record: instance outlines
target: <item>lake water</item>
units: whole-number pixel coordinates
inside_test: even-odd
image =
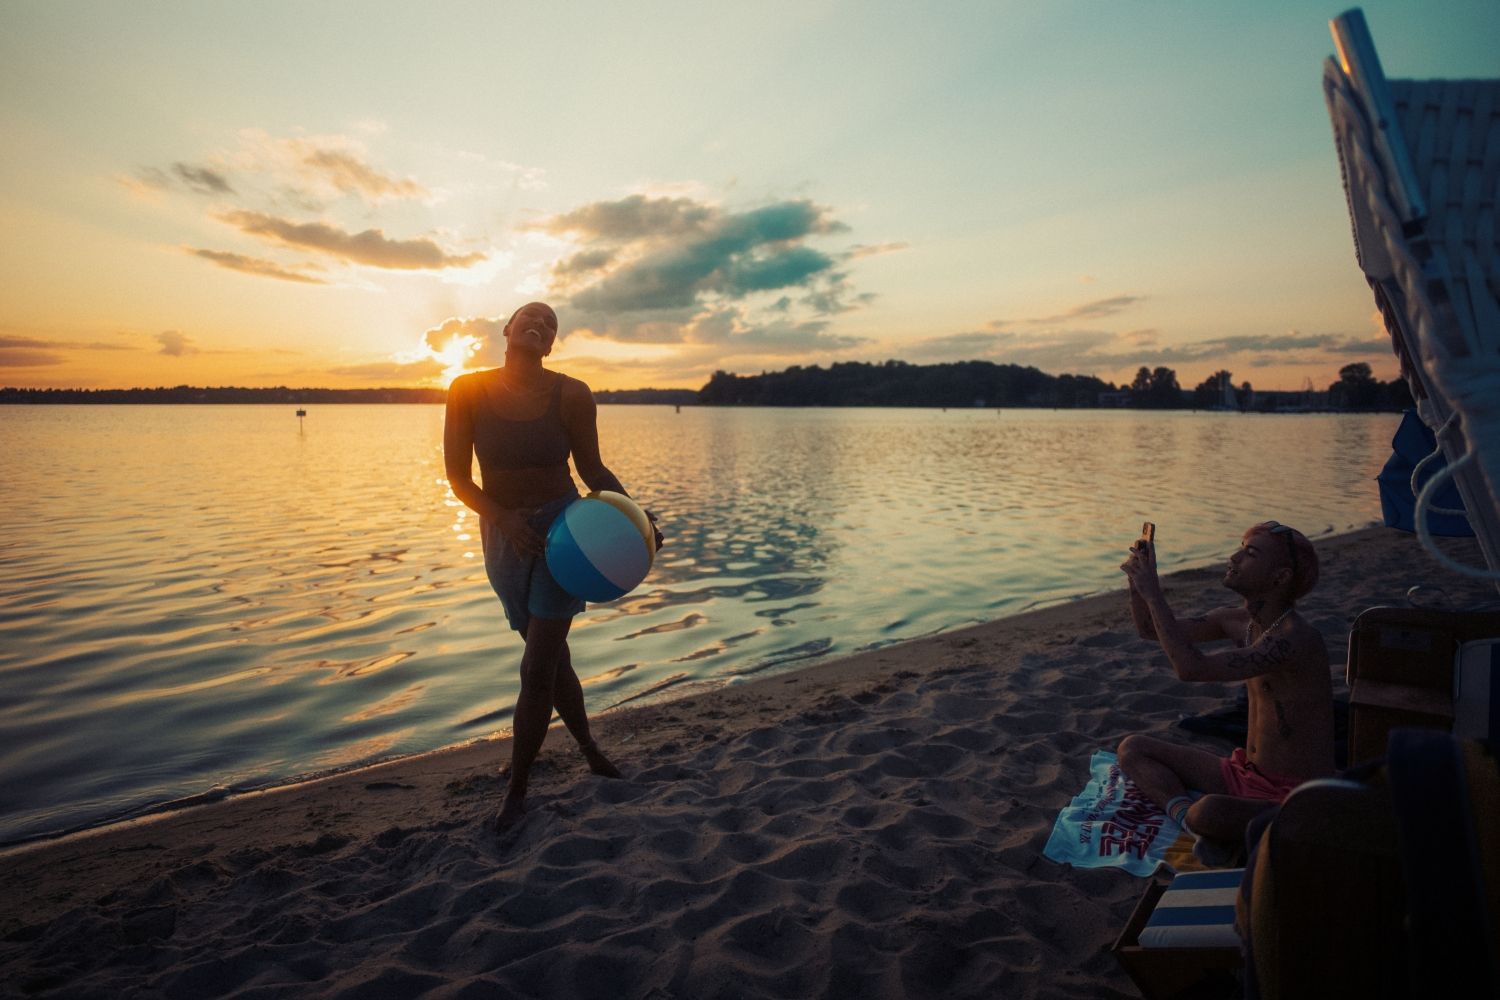
[[[166,801],[252,787],[493,735],[509,728],[520,649],[483,574],[476,517],[452,498],[441,471],[441,406],[315,406],[300,427],[292,406],[0,406],[0,677],[0,843],[130,815]],[[1388,454],[1396,415],[1250,415],[1188,412],[844,409],[727,409],[611,406],[600,408],[601,453],[630,491],[659,514],[668,541],[645,585],[621,601],[592,608],[575,622],[572,645],[591,710],[908,639],[1123,584],[1117,567],[1144,518],[1157,521],[1160,562],[1168,569],[1222,561],[1247,523],[1273,517],[1316,535],[1367,525],[1381,514],[1373,478]]]

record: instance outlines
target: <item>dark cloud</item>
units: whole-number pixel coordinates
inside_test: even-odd
[[[597,202],[555,217],[542,225],[541,229],[558,234],[574,234],[589,240],[603,240],[619,242],[684,236],[699,232],[719,213],[712,207],[684,198],[668,198],[652,199],[642,195],[636,195],[612,202]]]
[[[1382,357],[1391,352],[1392,348],[1389,340],[1377,339],[1366,341],[1350,340],[1328,349],[1336,353],[1356,355],[1374,355],[1378,357]]]
[[[26,368],[50,366],[62,363],[65,359],[60,355],[48,351],[22,347],[7,347],[0,338],[0,368]]]
[[[255,275],[289,281],[316,284],[327,284],[327,282],[304,272],[288,270],[270,261],[227,252],[196,248],[186,248],[188,252],[225,268]]]
[[[347,150],[315,147],[304,152],[303,162],[341,192],[365,195],[378,200],[391,197],[420,198],[427,196],[428,190],[411,178],[397,179],[381,173]]]
[[[911,360],[929,362],[971,360],[982,360],[1033,367],[1052,373],[1068,372],[1072,373],[1087,372],[1101,366],[1097,351],[1117,340],[1116,334],[1102,331],[1079,330],[1024,334],[1003,331],[981,330],[930,338],[918,342],[904,354]]]
[[[553,268],[554,275],[565,278],[577,275],[583,275],[602,270],[615,259],[617,251],[610,249],[597,249],[581,251],[557,263]]]
[[[1104,318],[1118,313],[1143,300],[1140,296],[1123,295],[1089,302],[1054,316],[1033,318],[1025,321],[1034,324],[1043,325]]]
[[[233,194],[234,190],[223,173],[208,167],[196,166],[179,161],[173,164],[172,170],[188,188],[196,192],[206,194]]]
[[[31,337],[0,335],[0,367],[30,367],[56,364],[66,360],[56,352],[84,350],[93,351],[117,351],[138,349],[129,345],[94,342],[47,340]]]
[[[291,246],[323,253],[343,260],[386,269],[419,270],[469,266],[485,259],[484,253],[450,254],[428,239],[392,240],[375,228],[352,234],[325,223],[297,223],[256,212],[238,211],[224,214],[220,218],[250,235]]]
[[[737,213],[684,198],[653,199],[638,195],[617,201],[591,204],[548,220],[539,228],[581,241],[585,248],[565,261],[552,273],[559,290],[570,294],[571,305],[585,313],[606,315],[692,309],[711,299],[738,300],[760,293],[790,288],[806,288],[843,278],[833,271],[838,261],[831,255],[804,244],[808,238],[844,231],[847,227],[831,218],[827,209],[804,200],[787,201]]]
[[[157,335],[156,340],[162,345],[159,353],[170,356],[179,357],[199,353],[198,348],[193,345],[190,338],[176,330],[167,330]]]
[[[873,293],[854,293],[844,274],[830,274],[826,280],[808,291],[799,301],[810,308],[818,315],[832,315],[856,310],[873,302],[877,296]]]
[[[1282,334],[1212,338],[1199,341],[1194,341],[1137,354],[1125,353],[1118,355],[1122,359],[1139,356],[1145,359],[1141,363],[1181,361],[1193,361],[1251,352],[1283,352],[1305,350],[1315,350],[1345,353],[1363,353],[1363,351],[1349,351],[1345,348],[1351,343],[1348,339],[1327,334],[1303,334],[1294,331]]]
[[[155,167],[140,167],[135,173],[136,179],[144,185],[159,190],[169,190],[180,187],[201,194],[235,194],[234,190],[225,174],[212,168],[178,161],[172,164],[170,171]]]
[[[743,256],[730,262],[725,269],[727,287],[733,289],[737,297],[754,292],[780,289],[804,284],[811,277],[827,270],[834,265],[834,260],[826,254],[808,247],[798,246],[758,256]]]

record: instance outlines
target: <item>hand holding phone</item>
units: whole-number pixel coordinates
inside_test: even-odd
[[[1155,524],[1148,521],[1143,523],[1140,537],[1132,547],[1135,550],[1141,550],[1145,549],[1154,542]]]

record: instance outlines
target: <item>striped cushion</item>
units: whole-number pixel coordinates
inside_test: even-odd
[[[1240,939],[1235,929],[1235,903],[1244,869],[1238,868],[1179,874],[1163,894],[1138,938],[1138,943],[1144,948],[1187,947],[1239,947]]]

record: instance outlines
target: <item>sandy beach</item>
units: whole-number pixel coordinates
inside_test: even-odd
[[[1142,730],[1205,743],[1175,727],[1177,719],[1228,705],[1231,687],[1176,682],[1157,647],[1134,637],[1123,590],[664,703],[608,711],[596,718],[596,736],[627,774],[620,782],[591,777],[565,730],[554,728],[533,776],[530,816],[502,838],[490,832],[509,749],[504,740],[461,747],[7,852],[0,861],[0,989],[7,997],[320,997],[1135,997],[1108,948],[1147,883],[1118,871],[1069,869],[1040,855],[1057,812],[1083,785],[1091,752]],[[1494,588],[1444,572],[1407,534],[1376,527],[1317,541],[1324,575],[1301,611],[1326,637],[1339,694],[1349,623],[1366,606],[1406,603],[1407,588],[1421,584],[1426,606],[1463,607],[1496,600]],[[1168,596],[1181,614],[1232,601],[1213,566],[1167,577]],[[1472,541],[1453,540],[1444,549],[1477,562]]]

